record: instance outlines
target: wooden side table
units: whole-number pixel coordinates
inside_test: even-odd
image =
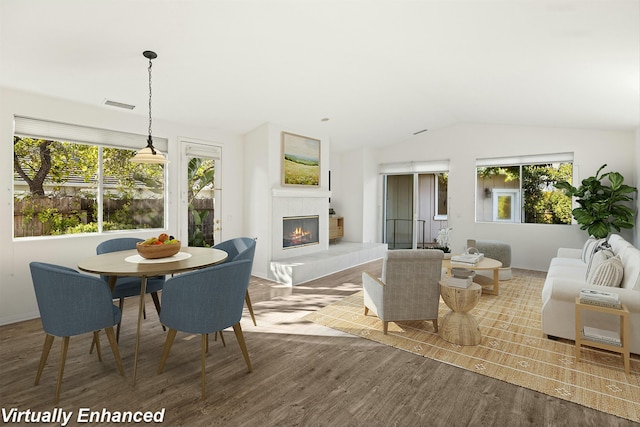
[[[630,375],[630,346],[629,348],[630,337],[629,312],[626,305],[622,304],[620,308],[613,308],[581,303],[579,297],[575,297],[575,332],[576,360],[580,361],[580,352],[582,344],[614,352],[621,353],[623,360],[626,374]],[[621,346],[614,345],[592,340],[582,335],[581,310],[589,310],[620,316],[620,329],[619,334],[621,342]]]
[[[464,345],[479,345],[482,337],[479,326],[475,318],[468,312],[476,306],[480,299],[482,292],[482,288],[478,283],[473,283],[467,288],[460,288],[446,285],[446,281],[439,281],[441,296],[448,307],[452,310],[443,316],[439,330],[440,336],[447,341],[455,344]]]

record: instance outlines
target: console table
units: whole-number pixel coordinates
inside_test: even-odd
[[[329,241],[333,240],[334,242],[338,238],[344,237],[344,221],[343,217],[339,216],[329,216]]]
[[[585,345],[614,352],[620,353],[622,357],[626,374],[630,375],[630,354],[629,341],[630,337],[629,328],[629,312],[626,305],[622,304],[620,308],[611,308],[588,304],[580,302],[580,297],[575,297],[575,349],[576,361],[580,361],[581,346]],[[588,310],[610,314],[620,317],[620,328],[619,332],[620,346],[615,345],[591,339],[583,335],[582,331],[581,310]]]

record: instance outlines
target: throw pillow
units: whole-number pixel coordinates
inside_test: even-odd
[[[597,267],[615,255],[611,250],[607,249],[603,249],[596,252],[591,256],[586,272],[585,276],[585,280],[588,282],[590,276],[592,272],[594,272]]]
[[[623,275],[623,267],[621,259],[617,256],[613,256],[600,264],[591,272],[587,281],[588,285],[596,285],[614,287],[619,287],[622,281]]]
[[[598,247],[604,243],[606,243],[606,239],[602,238],[603,239],[597,239],[591,235],[583,247],[581,260],[586,264],[589,264],[592,256],[596,251]]]

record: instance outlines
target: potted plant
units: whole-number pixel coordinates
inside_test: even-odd
[[[436,238],[437,245],[434,249],[441,249],[445,254],[445,259],[449,259],[451,255],[451,251],[449,246],[451,227],[447,227],[449,228],[444,228],[440,229]]]
[[[631,229],[634,225],[634,211],[624,203],[633,200],[630,194],[637,192],[637,188],[623,184],[624,178],[619,172],[600,173],[608,165],[604,164],[597,170],[596,175],[584,179],[579,187],[573,187],[570,183],[563,181],[556,183],[556,187],[564,191],[569,196],[576,197],[576,201],[580,206],[572,210],[573,216],[582,230],[587,230],[589,234],[597,238],[606,238],[612,229],[619,231],[623,228]],[[605,178],[608,178],[608,183],[604,182]]]

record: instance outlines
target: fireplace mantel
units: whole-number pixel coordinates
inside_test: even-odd
[[[310,198],[327,198],[331,197],[331,191],[327,191],[314,189],[302,189],[294,188],[290,189],[286,188],[272,188],[272,197],[287,197]]]

